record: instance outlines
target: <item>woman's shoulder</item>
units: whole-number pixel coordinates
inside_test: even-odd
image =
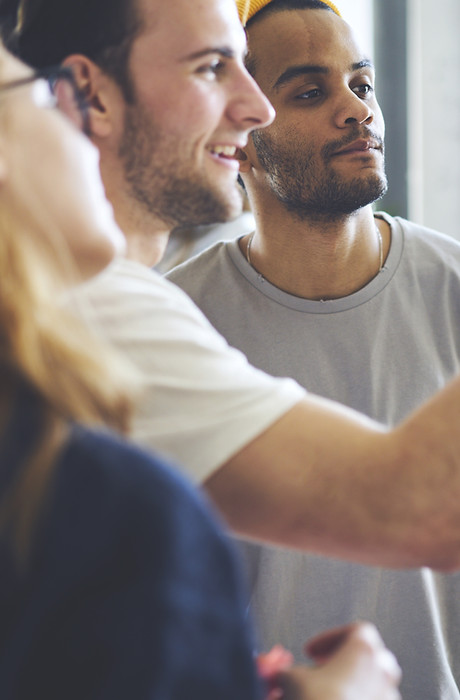
[[[72,427],[71,434],[57,466],[55,479],[52,485],[55,490],[54,504],[67,502],[67,512],[74,510],[74,519],[81,519],[80,504],[84,513],[83,525],[85,529],[100,528],[107,536],[128,538],[132,540],[136,549],[144,547],[149,548],[158,546],[160,532],[162,541],[168,538],[170,543],[181,548],[188,542],[206,540],[207,545],[227,551],[227,540],[218,517],[204,495],[179,473],[176,467],[162,456],[143,449],[122,439],[108,431],[94,431],[77,425]]]
[[[54,537],[60,539],[55,552],[67,547],[76,552],[81,551],[82,562],[86,566],[89,559],[105,558],[105,569],[129,569],[131,577],[141,579],[147,587],[154,585],[156,592],[170,590],[172,583],[187,591],[196,590],[195,607],[205,612],[211,598],[223,604],[222,617],[226,617],[229,601],[238,606],[242,593],[241,574],[232,545],[217,516],[203,494],[176,471],[175,467],[159,455],[149,453],[108,433],[102,433],[75,426],[57,467],[48,532],[44,538],[47,548]]]
[[[107,494],[110,500],[118,500],[124,508],[139,507],[144,503],[146,507],[154,507],[171,514],[176,501],[182,508],[186,502],[191,510],[207,512],[209,505],[202,494],[197,491],[179,472],[174,464],[161,455],[144,449],[108,431],[91,430],[79,425],[74,425],[65,448],[61,454],[59,467],[63,480],[70,480],[74,488],[83,488],[87,494],[89,483],[92,489]]]

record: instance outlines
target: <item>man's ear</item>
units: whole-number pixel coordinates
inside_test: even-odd
[[[111,101],[118,89],[112,80],[92,61],[84,55],[72,54],[64,60],[63,65],[72,69],[77,85],[88,105],[88,115],[89,135],[93,138],[103,138],[109,136],[112,130],[112,106]]]

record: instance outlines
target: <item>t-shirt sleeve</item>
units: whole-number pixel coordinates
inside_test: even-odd
[[[104,332],[115,346],[124,352],[141,372],[143,392],[137,403],[133,428],[133,438],[144,445],[162,452],[179,464],[194,482],[203,482],[220,466],[260,434],[303,398],[305,391],[291,379],[276,379],[252,367],[242,353],[230,347],[185,293],[153,271],[130,261],[123,261],[86,288]]]

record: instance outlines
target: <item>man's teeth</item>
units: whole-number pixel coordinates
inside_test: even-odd
[[[222,155],[228,157],[234,157],[236,153],[236,147],[234,146],[212,146],[210,149],[211,152],[216,154],[218,155]]]

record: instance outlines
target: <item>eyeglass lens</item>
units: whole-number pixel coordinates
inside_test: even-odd
[[[64,75],[49,77],[49,83],[57,102],[57,106],[81,131],[86,131],[87,127],[87,110],[85,102],[78,93],[77,88],[70,76]]]

